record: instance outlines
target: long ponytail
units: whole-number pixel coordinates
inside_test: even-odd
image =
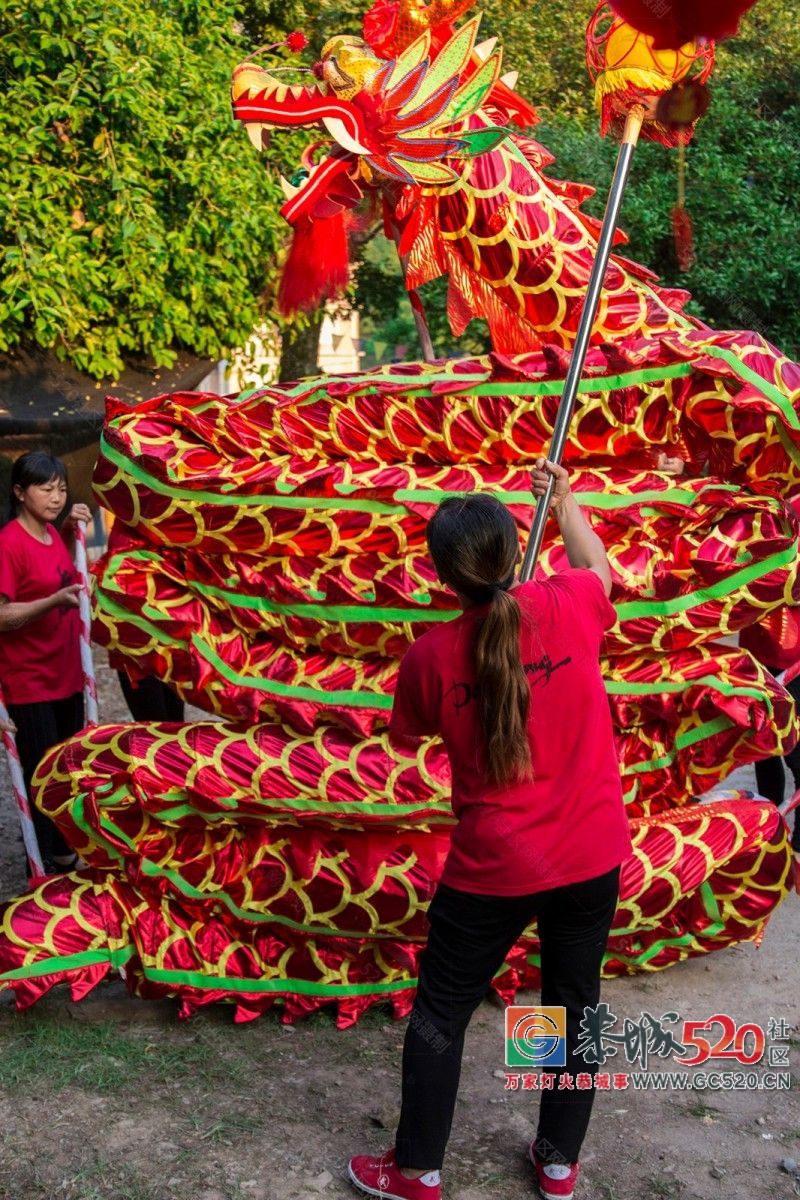
[[[530,704],[530,690],[520,657],[519,647],[521,618],[519,604],[507,590],[498,589],[492,598],[488,614],[481,624],[476,638],[475,651],[476,684],[481,727],[486,742],[487,770],[490,779],[498,785],[532,778],[532,767],[527,727]]]
[[[506,507],[489,494],[471,494],[461,498],[449,498],[442,503],[429,524],[427,534],[429,548],[440,579],[476,604],[490,604],[477,632],[474,653],[479,719],[485,743],[488,781],[501,785],[532,778],[532,766],[527,728],[530,705],[530,691],[520,657],[521,613],[516,599],[509,593],[519,552],[519,541],[515,523]]]

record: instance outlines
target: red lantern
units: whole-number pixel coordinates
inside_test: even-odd
[[[636,29],[652,37],[656,49],[670,48],[677,49],[686,43],[700,39],[715,40],[736,35],[741,16],[752,7],[756,0],[664,0],[655,4],[652,0],[609,0],[616,13]]]
[[[699,94],[714,65],[714,45],[690,43],[682,45],[677,49],[657,49],[651,36],[639,31],[615,15],[608,3],[601,3],[589,23],[586,38],[586,59],[589,72],[595,83],[596,100],[601,116],[601,133],[621,132],[629,112],[637,104],[645,107],[642,137],[670,146],[688,142],[704,107]]]

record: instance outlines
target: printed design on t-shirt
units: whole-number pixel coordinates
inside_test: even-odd
[[[555,663],[549,654],[544,654],[540,660],[523,664],[524,669],[529,678],[531,691],[541,683],[546,686],[555,672],[572,662],[572,656],[567,656]],[[479,694],[477,686],[469,682],[458,681],[453,683],[445,693],[445,700],[452,695],[452,704],[457,712],[477,699]]]
[[[545,685],[549,683],[552,676],[559,669],[569,664],[572,660],[572,656],[567,656],[558,662],[554,663],[549,654],[544,654],[542,658],[535,662],[524,664],[524,671],[529,675],[531,688],[536,686],[544,680]]]
[[[74,579],[73,572],[61,566],[59,570],[60,581],[57,591],[69,586],[74,583]],[[70,613],[70,608],[66,606],[58,605],[55,610],[59,622],[62,622]]]

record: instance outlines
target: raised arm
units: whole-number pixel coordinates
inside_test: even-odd
[[[547,488],[550,476],[554,477],[555,485],[550,509],[557,520],[570,565],[591,570],[599,576],[608,597],[611,590],[611,574],[604,545],[587,521],[571,492],[567,469],[540,457],[532,472],[532,491],[537,498],[543,496]]]

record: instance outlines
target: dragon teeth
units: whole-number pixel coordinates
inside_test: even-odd
[[[256,150],[261,151],[263,148],[262,134],[269,130],[270,126],[260,123],[245,122],[245,127],[249,138]]]
[[[369,155],[370,151],[353,138],[340,118],[329,116],[322,116],[322,124],[334,140],[347,151],[356,155]]]
[[[291,184],[282,174],[279,178],[281,188],[287,200],[290,201],[298,194],[301,189]]]

